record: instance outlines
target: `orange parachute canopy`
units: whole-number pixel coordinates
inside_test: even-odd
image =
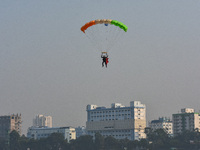
[[[94,19],[93,21],[91,21],[87,23],[83,26],[81,27],[81,31],[85,33],[85,31],[87,28],[96,24]]]

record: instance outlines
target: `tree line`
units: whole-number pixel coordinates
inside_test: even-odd
[[[177,136],[173,137],[169,136],[163,129],[158,129],[154,131],[150,131],[147,133],[147,138],[145,139],[130,141],[132,140],[124,139],[118,140],[111,136],[105,137],[98,133],[95,134],[95,138],[89,135],[81,136],[75,140],[67,141],[61,133],[52,133],[49,137],[38,140],[33,139],[29,139],[23,135],[21,137],[16,131],[12,131],[9,135],[9,140],[0,139],[0,150],[171,150],[169,149],[176,150],[196,150],[200,149],[200,131],[185,131],[181,134]]]

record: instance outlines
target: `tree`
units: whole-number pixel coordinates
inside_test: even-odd
[[[78,138],[73,142],[72,141],[72,145],[71,145],[73,149],[78,150],[93,150],[94,148],[94,146],[93,137],[89,135],[83,135],[85,136],[81,136]]]
[[[95,150],[103,150],[104,148],[104,138],[100,133],[96,133],[95,136],[95,143],[94,144]]]
[[[50,141],[48,140],[48,136],[47,138],[41,138],[40,140],[36,140],[36,144],[37,150],[48,150],[53,149],[53,146],[52,146],[54,144],[56,145],[54,140],[54,143],[52,143],[52,145],[51,144],[50,146]]]
[[[62,145],[63,149],[64,150],[70,150],[70,144],[69,144],[67,139],[65,139],[63,143],[63,147]]]
[[[133,140],[135,141],[129,141],[127,144],[127,148],[128,150],[132,150],[137,149],[135,148],[139,146],[139,141],[137,140]]]
[[[162,150],[167,149],[171,148],[170,147],[170,138],[166,132],[162,129],[158,129],[153,132],[150,132],[148,135],[148,140],[152,142],[151,147],[152,145],[152,149],[164,149]]]
[[[131,141],[126,138],[124,139],[119,140],[119,142],[120,148],[124,150],[124,149],[128,147],[128,143]]]
[[[178,135],[174,137],[171,141],[171,145],[174,147],[180,148],[191,149],[199,149],[200,147],[200,132],[197,130],[192,131],[186,130],[185,131]]]
[[[148,141],[145,139],[141,139],[139,142],[139,146],[143,148],[147,148],[148,146]]]
[[[22,135],[19,139],[19,145],[20,143],[21,150],[27,150],[28,146],[28,141],[30,140],[26,137],[24,136],[26,135]]]
[[[64,136],[60,133],[52,133],[46,140],[46,142],[44,141],[48,146],[51,150],[58,150],[62,148],[64,143]]]
[[[10,136],[10,150],[21,150],[20,143],[19,142],[20,136],[18,132],[14,130],[10,133],[9,138]]]
[[[33,139],[29,139],[28,144],[28,148],[30,148],[32,150],[39,150],[38,145],[38,141],[40,140],[36,140],[32,138]]]
[[[121,147],[119,147],[119,143],[118,140],[111,136],[109,136],[105,138],[105,150],[117,150]]]

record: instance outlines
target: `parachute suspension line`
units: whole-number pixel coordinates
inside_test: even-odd
[[[104,44],[103,46],[104,43],[102,37],[103,36],[102,33],[101,29],[101,25],[95,25],[94,28],[93,27],[90,33],[92,33],[92,40],[95,41],[95,46],[96,46],[98,50],[102,51]]]
[[[102,52],[107,52],[111,50],[115,45],[115,43],[119,43],[120,41],[117,40],[121,39],[122,32],[123,33],[127,32],[127,26],[122,23],[115,20],[104,19],[100,19],[98,20],[94,20],[87,23],[83,26],[81,27],[81,31],[83,31],[84,32],[86,36],[97,49]]]
[[[108,51],[106,52],[110,51],[110,50],[112,46],[110,45],[113,45],[115,40],[113,38],[116,33],[116,29],[115,26],[109,24],[108,26],[101,26],[106,29],[101,30],[100,33],[101,34],[103,35],[101,36],[106,38],[102,41],[102,45],[104,46],[102,50],[104,51]]]
[[[101,47],[101,51],[107,51],[107,47],[106,44],[107,46],[106,42],[106,38],[109,38],[106,36],[108,36],[106,32],[108,28],[108,26],[102,25],[98,25],[98,32],[99,40],[101,45],[100,49]]]
[[[106,51],[108,52],[114,46],[116,42],[124,31],[120,28],[116,26],[112,25],[105,26],[100,25],[96,25],[87,29],[85,33],[86,36],[97,49],[101,51]],[[103,27],[103,31],[102,29]]]
[[[107,38],[108,36],[106,44],[108,45],[106,45],[107,51],[110,51],[110,47],[111,49],[110,45],[112,42],[112,40],[113,36],[112,38],[113,34],[111,33],[115,33],[112,31],[114,31],[112,27],[112,25],[109,25],[108,29],[107,27]]]
[[[106,28],[102,31],[104,31],[104,33],[102,32],[100,33],[104,35],[101,36],[105,36],[105,38],[104,43],[102,39],[102,43],[103,47],[101,48],[103,48],[102,51],[106,51],[107,53],[108,49],[107,48],[109,36],[108,38],[109,35],[108,32],[109,32],[108,28],[109,30],[109,25],[105,26],[107,25],[103,25],[102,28]]]
[[[97,31],[96,33],[98,38],[99,45],[98,49],[99,47],[100,51],[106,51],[105,48],[105,44],[104,46],[105,42],[104,44],[105,40],[101,37],[105,37],[104,38],[106,37],[104,34],[105,31],[101,29],[105,26],[100,25],[102,24],[97,24],[99,25],[96,25]]]
[[[106,39],[105,44],[106,50],[107,52],[111,49],[108,48],[109,42],[110,44],[111,34],[109,33],[113,33],[111,31],[110,25],[106,27]]]
[[[100,49],[101,45],[98,40],[98,38],[96,32],[97,29],[95,27],[97,26],[93,26],[88,29],[87,30],[85,34],[96,48],[99,49]]]
[[[108,48],[110,36],[110,25],[106,26],[104,24],[103,28],[105,28],[104,33],[102,33],[104,37],[105,35],[105,41],[103,45],[104,45],[104,51],[108,51],[107,52],[109,51]]]
[[[111,37],[108,45],[108,50],[110,50],[115,44],[115,43],[119,38],[124,31],[122,31],[122,29],[115,26],[116,27],[112,28],[113,29],[109,31],[112,32],[112,39]]]
[[[90,36],[87,35],[89,34],[85,34],[88,39],[90,40],[92,45],[95,46],[96,46],[95,42],[90,34]]]

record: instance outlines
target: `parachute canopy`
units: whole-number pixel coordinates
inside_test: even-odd
[[[107,19],[100,19],[96,20],[93,20],[87,23],[83,26],[81,27],[81,31],[85,33],[85,30],[88,30],[86,29],[94,25],[99,24],[105,24],[107,26],[109,24],[117,26],[122,29],[126,32],[127,32],[128,28],[126,25],[121,22],[115,20]]]
[[[120,43],[121,42],[120,38],[122,38],[122,35],[127,32],[128,28],[126,25],[121,22],[115,20],[107,19],[99,19],[97,20],[93,20],[87,23],[81,27],[81,30],[92,43],[96,48],[97,50],[103,52],[101,53],[106,53],[112,49],[115,45],[116,41],[119,41],[116,43]]]

